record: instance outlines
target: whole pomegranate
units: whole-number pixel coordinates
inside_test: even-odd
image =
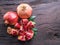
[[[18,16],[21,18],[29,18],[31,16],[32,12],[32,7],[29,5],[25,3],[21,3],[23,4],[18,5],[17,10]]]
[[[16,12],[11,11],[7,12],[6,14],[4,14],[3,18],[5,22],[5,24],[15,25],[18,21],[18,16]]]

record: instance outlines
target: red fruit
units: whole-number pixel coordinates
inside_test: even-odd
[[[18,40],[22,41],[26,41],[25,36],[25,31],[21,30],[20,29],[18,36]]]
[[[13,36],[18,35],[18,30],[17,29],[13,29],[9,27],[7,29],[7,33],[13,35]]]
[[[16,22],[15,27],[16,28],[20,29],[20,25],[21,26],[18,22],[17,24]]]
[[[24,17],[25,19],[30,17],[32,13],[32,7],[30,5],[23,3],[25,4],[22,4],[18,5],[17,10],[18,16],[23,19]]]
[[[25,35],[25,31],[23,30],[19,30],[19,34],[17,35]]]
[[[26,41],[25,36],[26,35],[20,35],[19,37],[18,35],[18,40],[22,41]]]
[[[34,25],[32,21],[29,21],[26,26],[26,28],[30,29],[34,27]]]
[[[25,32],[26,34],[26,40],[29,40],[33,38],[34,32],[33,30],[29,30]]]
[[[18,40],[22,41],[26,41],[32,39],[34,34],[34,31],[33,30],[30,30],[26,31],[19,31],[19,33]]]
[[[4,19],[6,24],[8,24],[12,25],[16,24],[18,20],[18,16],[16,12],[10,11],[6,13],[3,17],[3,19]]]
[[[11,31],[11,35],[16,36],[14,35],[18,35],[18,31],[16,29],[12,29]]]
[[[29,29],[25,26],[23,26],[24,30],[27,31]]]
[[[23,22],[20,22],[24,25],[26,25],[28,23],[28,19],[22,19],[21,21]]]

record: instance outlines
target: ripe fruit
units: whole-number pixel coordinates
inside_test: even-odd
[[[32,39],[34,34],[34,31],[33,30],[30,30],[26,31],[19,31],[19,33],[18,40],[22,41],[26,41]]]
[[[7,29],[7,33],[13,35],[13,36],[18,35],[18,33],[17,29],[13,29],[9,27]]]
[[[33,28],[35,24],[31,21],[29,21],[26,26],[26,28],[31,29]]]
[[[34,32],[33,30],[29,30],[25,32],[26,34],[26,40],[29,40],[33,38]]]
[[[12,29],[11,31],[11,35],[16,36],[14,35],[18,35],[18,31],[16,29]]]
[[[24,4],[20,4],[17,8],[17,12],[19,17],[22,18],[29,18],[31,16],[32,12],[32,7],[30,5],[23,3]]]
[[[20,35],[19,37],[18,35],[18,40],[22,41],[26,41],[25,36],[26,35]]]
[[[22,41],[26,41],[25,36],[25,31],[21,30],[20,29],[18,36],[18,40]]]
[[[16,28],[20,29],[20,25],[21,26],[18,22],[17,24],[16,22],[15,27]]]
[[[6,26],[12,26],[7,28],[7,33],[13,36],[18,36],[18,40],[23,41],[27,41],[33,38],[33,36],[34,36],[37,29],[35,28],[34,27],[35,23],[34,20],[36,16],[31,16],[32,14],[32,7],[29,5],[25,3],[21,3],[23,4],[18,5],[17,10],[17,12],[10,11],[6,13],[3,17],[4,21],[5,24],[9,24]],[[20,21],[20,22],[19,23],[19,21]],[[12,27],[14,28],[11,28]]]
[[[10,11],[6,13],[3,17],[4,20],[6,24],[15,25],[16,24],[18,20],[18,16],[16,12]]]
[[[22,25],[26,25],[28,23],[28,19],[22,19],[21,21]]]

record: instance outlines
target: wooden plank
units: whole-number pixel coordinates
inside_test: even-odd
[[[44,4],[46,3],[42,4],[40,3],[42,2],[46,2],[44,1],[39,2],[41,1],[39,0],[36,1],[36,0],[31,1],[33,0],[29,1],[25,0],[27,1],[22,0],[24,1],[20,0],[11,0],[7,1],[9,0],[3,1],[5,0],[0,0],[0,45],[60,45],[60,2],[56,2],[48,3]],[[15,11],[16,11],[17,5],[22,2],[25,2],[31,5],[33,9],[33,14],[31,14],[37,16],[35,20],[37,24],[36,25],[37,29],[38,27],[38,32],[36,38],[35,38],[30,41],[25,42],[21,42],[17,40],[17,37],[13,37],[7,34],[6,29],[7,28],[4,24],[3,21],[4,23],[3,19],[3,15],[8,11],[12,11],[10,10]],[[60,0],[58,0],[58,1],[59,1]],[[48,2],[49,2],[49,1],[48,0]]]

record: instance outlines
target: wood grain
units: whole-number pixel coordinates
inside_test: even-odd
[[[60,4],[59,0],[0,0],[0,45],[60,45]],[[32,39],[31,41],[23,42],[17,40],[17,37],[13,37],[7,34],[6,29],[7,28],[4,24],[3,21],[4,23],[3,19],[3,15],[8,11],[16,11],[16,7],[21,3],[27,3],[31,5],[33,9],[33,14],[31,14],[36,16],[35,22],[36,21],[37,24],[36,25],[37,29],[38,27],[38,32],[36,38]]]

